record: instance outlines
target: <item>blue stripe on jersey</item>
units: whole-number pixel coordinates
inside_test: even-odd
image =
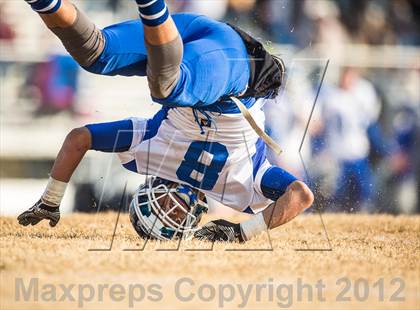
[[[281,168],[273,166],[267,170],[264,174],[261,181],[261,189],[265,197],[274,201],[275,201],[284,194],[288,186],[292,183],[298,179]]]
[[[264,162],[266,158],[266,146],[264,142],[261,138],[259,138],[256,143],[256,151],[254,155],[252,156],[253,170],[253,177],[255,178],[256,175],[258,170]]]
[[[150,119],[147,120],[146,129],[145,135],[144,136],[143,141],[148,140],[154,137],[157,133],[164,119],[168,118],[167,117],[168,112],[170,108],[166,107],[164,107]]]
[[[123,120],[121,121],[111,122],[107,123],[91,124],[84,126],[89,130],[91,134],[92,140],[92,144],[91,149],[104,152],[123,152],[129,150],[131,146],[133,137],[133,124],[131,120]]]
[[[124,164],[123,163],[123,167],[133,172],[138,172],[136,162],[136,160],[133,160],[128,163]]]

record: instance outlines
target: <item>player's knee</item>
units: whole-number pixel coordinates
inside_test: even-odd
[[[159,99],[163,99],[168,97],[176,86],[180,75],[180,67],[183,55],[183,43],[181,38],[179,35],[176,39],[168,43],[156,46],[148,44],[147,46],[148,52],[148,56],[147,73],[149,86],[152,96]]]
[[[86,151],[90,149],[91,141],[91,136],[89,130],[85,127],[79,127],[81,128],[76,128],[70,131],[70,132],[67,136],[65,142],[65,146],[73,150],[82,151]]]
[[[89,67],[100,57],[105,47],[105,38],[101,30],[97,28],[95,24],[88,19],[89,18],[77,9],[77,15],[73,25],[63,28],[57,27],[51,28],[51,31],[57,35],[57,36],[62,42],[65,48],[78,64],[89,71]]]
[[[295,195],[297,195],[301,205],[306,209],[310,207],[313,204],[314,200],[314,195],[313,193],[307,185],[303,182],[299,181],[296,181],[289,185],[289,189],[291,189]]]
[[[149,87],[152,97],[159,99],[164,99],[170,96],[170,95],[175,87],[178,80],[177,76],[172,77],[174,78],[168,79],[169,78],[154,79],[153,81],[149,79]]]

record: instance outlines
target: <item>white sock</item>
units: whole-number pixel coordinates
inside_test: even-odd
[[[264,217],[262,212],[260,212],[252,217],[251,219],[241,223],[240,224],[241,229],[243,237],[247,240],[249,240],[262,232],[267,230],[267,226],[265,222]]]
[[[53,179],[55,178],[49,177],[49,180],[46,188],[41,198],[44,203],[55,206],[59,206],[64,195],[67,184],[67,183],[60,181]]]

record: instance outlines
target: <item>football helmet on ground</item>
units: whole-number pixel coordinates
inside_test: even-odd
[[[146,239],[169,240],[179,238],[190,238],[194,233],[203,213],[206,213],[208,209],[204,194],[189,186],[173,182],[154,176],[146,179],[145,184],[141,185],[134,195],[129,208],[129,212],[130,220],[135,230],[142,238]]]

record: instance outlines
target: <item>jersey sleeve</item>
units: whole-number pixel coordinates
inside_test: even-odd
[[[144,137],[148,120],[141,118],[131,118],[113,122],[104,123],[90,124],[85,126],[91,133],[92,142],[91,149],[93,150],[105,152],[118,153],[130,151],[134,146],[140,143]]]
[[[130,118],[114,122],[93,124],[84,126],[90,131],[92,139],[92,144],[91,149],[104,152],[117,153],[122,165],[127,169],[134,172],[137,172],[137,165],[135,160],[135,156],[132,151],[134,147],[142,142],[146,134],[147,128],[147,124],[149,120],[141,118]]]
[[[285,170],[279,167],[270,165],[267,160],[262,166],[257,173],[255,177],[255,183],[257,191],[261,194],[268,199],[275,201],[281,197],[285,192],[288,186],[295,181],[298,180],[297,178]]]

